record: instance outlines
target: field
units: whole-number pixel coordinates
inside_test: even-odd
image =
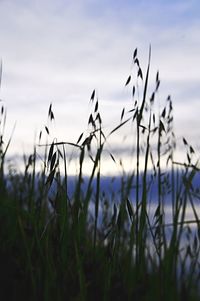
[[[200,197],[200,187],[198,187],[199,172],[197,155],[193,147],[184,136],[181,143],[185,150],[185,162],[174,162],[174,153],[176,149],[176,140],[173,128],[173,107],[171,97],[167,97],[164,107],[160,107],[158,112],[157,95],[160,83],[159,73],[156,74],[155,87],[149,96],[149,84],[151,53],[150,48],[147,69],[142,72],[136,48],[133,54],[133,68],[124,86],[131,88],[132,109],[127,111],[125,107],[119,112],[120,120],[109,133],[105,133],[95,89],[90,97],[91,113],[88,119],[88,131],[81,134],[77,141],[65,142],[51,139],[50,127],[55,117],[51,104],[48,110],[48,123],[39,135],[38,142],[34,147],[32,154],[24,157],[23,171],[19,171],[11,164],[7,163],[7,153],[13,137],[4,137],[6,122],[6,109],[1,105],[0,126],[0,275],[1,286],[0,290],[1,300],[155,300],[200,300],[199,284],[200,258],[200,221],[198,217],[198,204]],[[110,181],[111,189],[104,189],[102,171],[104,165],[106,145],[112,137],[128,126],[132,128],[133,134],[130,138],[133,144],[134,165],[127,172],[123,167],[123,161],[110,152],[109,156],[112,163],[121,166],[121,176],[117,175],[117,187]],[[69,158],[66,148],[75,149],[78,154],[77,172],[72,178],[68,173]],[[91,169],[89,176],[85,177],[84,170],[89,160]],[[189,206],[194,218],[186,219]],[[170,221],[168,221],[166,209],[170,207]],[[42,155],[38,156],[38,148],[44,150]]]

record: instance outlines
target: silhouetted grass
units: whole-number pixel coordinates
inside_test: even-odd
[[[34,146],[33,152],[29,157],[24,156],[24,172],[18,172],[12,167],[5,173],[6,154],[12,137],[5,142],[4,133],[6,116],[5,107],[1,106],[0,125],[0,283],[2,300],[199,300],[199,267],[200,237],[198,212],[196,205],[200,197],[200,189],[193,186],[193,180],[199,173],[198,163],[195,159],[193,147],[183,137],[183,143],[186,149],[186,162],[174,162],[174,153],[176,146],[175,136],[173,130],[173,110],[171,97],[168,95],[164,108],[160,106],[158,114],[157,93],[160,84],[159,73],[156,74],[155,89],[149,94],[149,84],[151,53],[150,48],[146,74],[142,71],[136,49],[133,55],[133,68],[124,86],[131,87],[132,109],[122,109],[120,121],[109,133],[105,133],[99,108],[99,102],[94,89],[91,96],[91,113],[88,120],[88,131],[81,134],[76,142],[60,142],[50,136],[51,122],[55,119],[51,104],[48,111],[48,123],[40,133],[38,145]],[[129,171],[123,170],[123,159],[120,163],[123,173],[117,195],[102,191],[102,167],[105,163],[104,152],[111,136],[116,134],[125,127],[131,125],[134,134],[130,138],[135,149],[133,164]],[[75,148],[79,155],[78,172],[74,178],[74,188],[69,187],[68,162],[67,148]],[[194,219],[187,222],[186,217],[188,203],[192,209]],[[166,204],[171,206],[171,222],[166,221]],[[91,171],[87,180],[83,174],[89,159]],[[110,158],[113,164],[118,164],[118,159],[110,151]],[[38,157],[38,149],[45,151],[42,159]],[[37,168],[41,163],[43,159],[42,169]],[[156,187],[152,197],[151,189]],[[45,134],[45,143],[41,141]]]

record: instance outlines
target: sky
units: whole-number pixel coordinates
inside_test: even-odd
[[[200,0],[175,0],[171,1],[153,0],[136,1],[120,0],[64,0],[33,1],[19,0],[0,0],[0,57],[2,61],[3,69],[0,96],[7,111],[7,121],[6,134],[8,138],[15,121],[16,125],[13,139],[9,150],[10,154],[14,154],[29,151],[34,143],[34,139],[46,124],[48,107],[52,103],[55,120],[54,131],[58,140],[75,142],[80,134],[86,129],[90,108],[89,102],[92,91],[96,88],[104,121],[105,128],[109,129],[117,124],[123,107],[130,106],[130,90],[123,87],[130,72],[133,52],[137,46],[141,65],[145,69],[147,65],[149,44],[152,48],[151,71],[150,79],[154,80],[158,69],[161,81],[159,97],[163,102],[170,93],[173,101],[175,121],[175,130],[178,142],[184,136],[199,150],[200,102]],[[123,145],[118,144],[119,151]]]

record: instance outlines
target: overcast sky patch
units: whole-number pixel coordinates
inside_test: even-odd
[[[196,0],[186,1],[165,1],[161,0],[151,1],[122,1],[118,0],[106,1],[87,0],[69,1],[33,1],[0,1],[1,18],[0,23],[0,56],[3,62],[3,75],[1,91],[1,96],[8,110],[8,115],[12,121],[17,120],[16,137],[18,148],[23,144],[31,145],[35,131],[44,126],[49,105],[52,101],[56,112],[56,124],[60,137],[68,132],[70,140],[77,136],[87,122],[86,117],[89,112],[88,104],[92,90],[97,89],[102,108],[109,123],[121,113],[121,109],[131,101],[131,95],[129,90],[124,88],[124,84],[131,70],[131,62],[133,51],[137,46],[142,67],[145,70],[147,64],[149,43],[152,45],[151,82],[153,87],[157,70],[160,69],[161,86],[159,97],[164,101],[169,93],[172,97],[177,119],[176,127],[180,136],[186,125],[188,133],[192,119],[191,131],[195,132],[194,127],[200,126],[198,117],[196,113],[199,108],[198,102],[200,97],[199,87],[200,81],[200,2]],[[110,118],[106,112],[107,107],[112,114]],[[65,124],[70,130],[63,131]],[[188,112],[188,101],[191,105]]]

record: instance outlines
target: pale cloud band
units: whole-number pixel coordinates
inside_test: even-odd
[[[169,93],[174,101],[176,126],[179,136],[185,133],[184,126],[187,125],[188,134],[192,131],[198,135],[199,119],[196,113],[200,110],[200,94],[199,90],[200,76],[200,5],[199,1],[97,1],[93,0],[79,1],[18,1],[0,1],[1,18],[0,23],[0,56],[3,61],[3,77],[1,91],[1,97],[5,102],[8,109],[8,121],[18,120],[15,136],[19,147],[23,144],[31,145],[33,141],[34,131],[45,123],[49,103],[53,102],[56,114],[59,136],[68,135],[68,140],[78,136],[86,122],[89,98],[92,91],[96,87],[104,111],[105,120],[111,121],[119,115],[122,107],[129,101],[129,97],[124,88],[124,84],[130,71],[132,52],[138,46],[142,66],[146,66],[149,42],[152,46],[152,82],[158,68],[160,72],[161,80],[160,98],[165,99]],[[106,103],[110,112],[106,112]],[[108,116],[112,110],[114,116]]]

